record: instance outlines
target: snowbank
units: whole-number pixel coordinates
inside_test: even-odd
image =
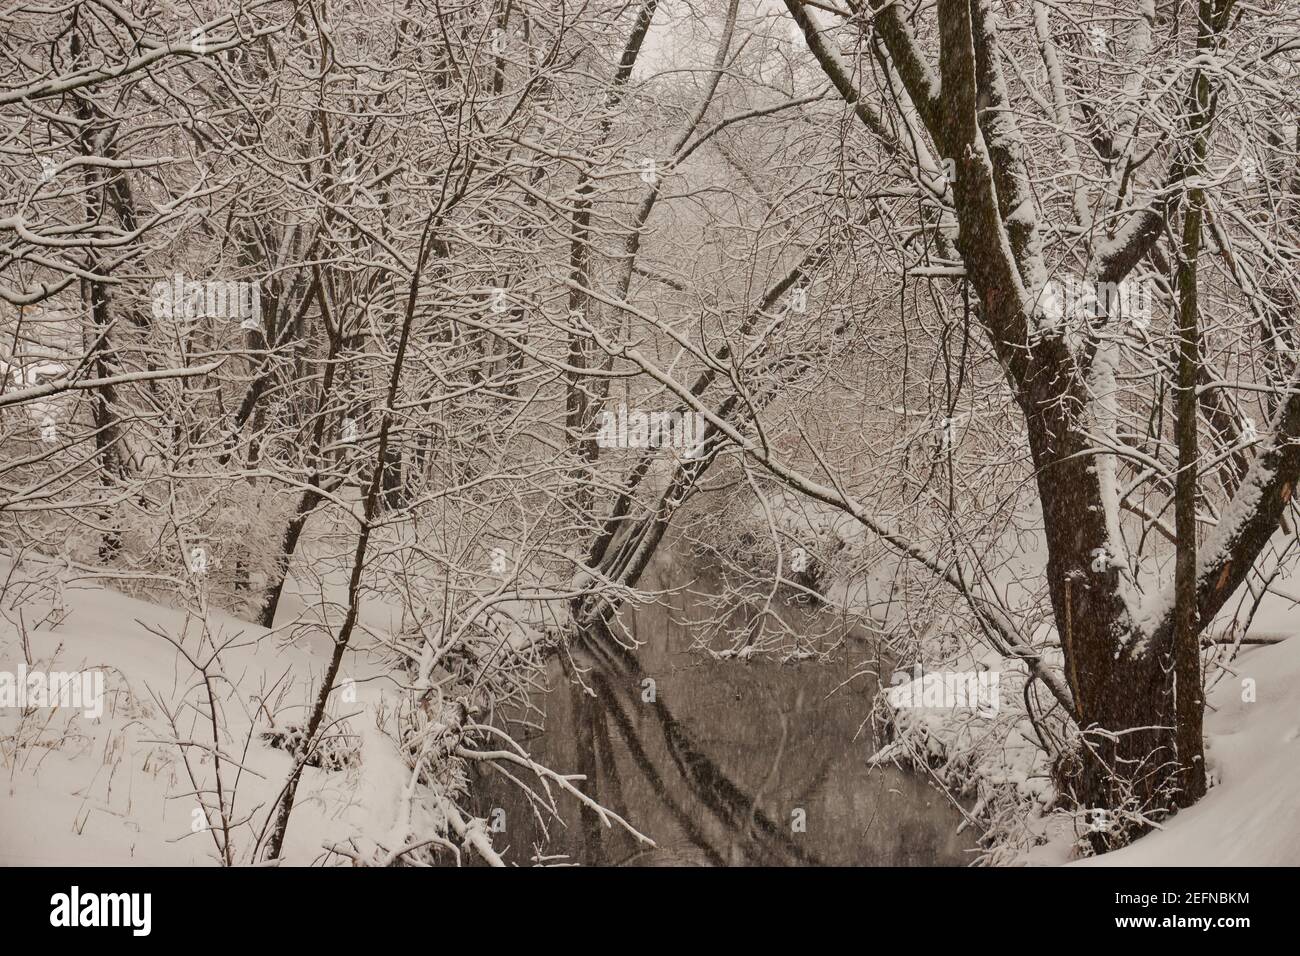
[[[32,603],[22,606],[26,651],[17,610],[9,606],[0,622],[0,672],[103,670],[106,691],[102,718],[93,721],[80,709],[0,707],[0,865],[212,865],[219,859],[165,711],[176,713],[181,735],[211,747],[211,732],[205,717],[191,705],[206,701],[192,671],[157,630],[179,639],[197,657],[199,623],[184,612],[137,600],[103,587],[65,590],[63,617],[41,622],[50,606]],[[330,646],[324,634],[298,635],[292,644],[252,624],[213,611],[206,622],[219,641],[239,635],[224,658],[224,673],[238,687],[223,686],[218,693],[227,724],[221,748],[241,765],[233,817],[253,822],[236,828],[233,844],[246,855],[292,765],[288,754],[259,739],[269,720],[259,702],[263,694],[280,722],[300,720],[324,670]],[[382,755],[366,752],[385,736],[367,733],[375,721],[374,711],[390,688],[359,655],[348,656],[343,677],[354,679],[330,710],[344,719],[350,745],[360,743],[360,765],[339,772],[306,767],[288,832],[283,862],[304,866],[326,858],[325,844],[377,835],[386,839],[395,822],[406,774],[389,769]],[[214,783],[211,752],[192,747],[188,753],[201,789]],[[222,773],[228,799],[235,768],[227,761]],[[208,819],[216,823],[215,796],[207,795]]]
[[[1152,832],[1125,849],[1082,861],[1078,865],[1123,866],[1300,866],[1300,636],[1281,643],[1247,650],[1232,665],[1238,677],[1227,676],[1210,694],[1210,703],[1218,710],[1207,713],[1206,726],[1210,771],[1219,782],[1197,805],[1174,816],[1161,831]]]

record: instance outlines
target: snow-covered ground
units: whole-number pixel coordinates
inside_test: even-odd
[[[209,864],[217,861],[212,836],[203,830],[203,817],[163,708],[177,713],[180,736],[211,746],[208,723],[181,700],[198,701],[202,684],[159,632],[165,632],[198,655],[198,622],[179,611],[138,600],[99,586],[65,591],[62,620],[35,627],[49,605],[29,604],[21,609],[28,636],[25,655],[16,610],[0,623],[0,672],[102,670],[106,676],[103,717],[92,721],[80,709],[0,707],[0,865]],[[218,642],[237,637],[225,656],[224,674],[238,687],[216,684],[227,726],[222,748],[242,765],[234,802],[235,819],[251,816],[252,826],[238,826],[234,840],[237,850],[249,849],[291,767],[289,756],[258,738],[269,722],[257,702],[264,693],[281,722],[300,719],[329,658],[325,636],[296,631],[293,643],[256,626],[213,611],[207,621]],[[343,673],[354,681],[332,706],[364,753],[365,774],[357,767],[338,772],[306,768],[286,841],[285,863],[305,865],[324,857],[324,844],[388,831],[396,821],[405,768],[384,735],[374,732],[374,709],[392,689],[369,662],[350,654]],[[211,753],[194,747],[189,752],[202,787],[214,784]],[[227,801],[237,770],[227,762],[222,775]]]
[[[1085,865],[1144,866],[1300,866],[1300,638],[1292,638],[1280,644],[1249,649],[1232,665],[1239,677],[1226,677],[1209,696],[1215,710],[1207,714],[1206,727],[1211,774],[1219,781],[1201,802],[1170,820],[1163,831],[1152,832],[1127,848],[1081,862]],[[1243,681],[1254,681],[1254,702],[1242,699],[1253,696]]]

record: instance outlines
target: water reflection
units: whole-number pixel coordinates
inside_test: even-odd
[[[564,824],[538,820],[520,791],[497,774],[486,773],[477,784],[481,815],[489,817],[493,808],[505,810],[507,859],[524,865],[537,854],[602,865],[958,865],[969,862],[972,839],[956,832],[960,817],[944,796],[918,776],[890,769],[869,769],[864,761],[877,745],[864,721],[875,686],[872,678],[853,678],[870,647],[856,643],[845,650],[842,663],[719,662],[690,651],[692,619],[703,619],[690,592],[676,592],[657,605],[626,612],[619,624],[643,644],[631,654],[610,634],[592,635],[572,649],[572,662],[555,662],[545,700],[546,730],[525,743],[532,757],[558,771],[584,774],[583,790],[657,842],[651,849],[620,829],[605,826],[593,812],[560,795]],[[696,590],[708,589],[709,574],[684,572],[680,556],[671,569],[665,560],[650,570],[645,586],[659,590],[693,583]],[[782,614],[805,630],[829,627],[829,616],[793,609]]]

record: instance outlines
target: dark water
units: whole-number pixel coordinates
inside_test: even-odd
[[[569,678],[573,670],[553,661],[549,692],[536,701],[545,713],[545,731],[524,741],[532,758],[558,772],[585,774],[579,787],[658,844],[647,848],[619,826],[607,827],[571,797],[553,790],[561,821],[541,811],[545,828],[518,788],[490,770],[478,780],[479,814],[505,828],[492,836],[509,861],[525,866],[538,854],[569,862],[600,865],[963,865],[971,860],[972,835],[956,833],[961,817],[946,797],[917,775],[865,765],[878,744],[865,720],[876,687],[874,676],[851,678],[873,654],[870,643],[851,639],[831,664],[717,661],[690,649],[693,623],[714,615],[697,594],[678,592],[661,598],[663,606],[646,606],[624,613],[620,623],[642,644],[634,654],[621,651],[608,634],[573,650],[572,656],[593,696]],[[653,589],[688,586],[708,594],[713,581],[707,569],[685,570],[679,558],[672,571],[665,560],[650,569],[642,587]],[[781,616],[801,631],[833,645],[840,630],[830,614],[786,607]],[[654,702],[646,702],[647,678],[654,679]]]

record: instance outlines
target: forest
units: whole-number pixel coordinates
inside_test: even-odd
[[[1300,864],[1300,642],[1296,622],[1300,460],[1300,1],[1217,0],[2,0],[0,26],[0,863],[237,866],[861,865]]]

